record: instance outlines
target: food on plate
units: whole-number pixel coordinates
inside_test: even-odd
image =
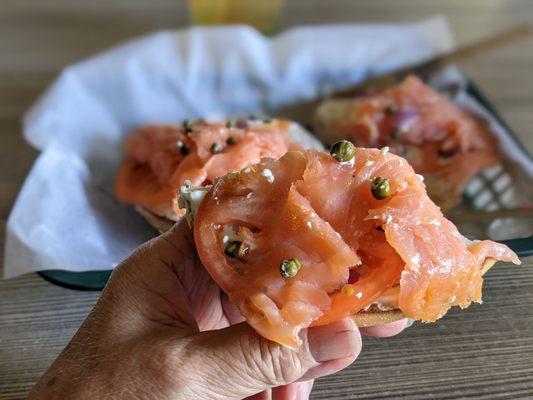
[[[233,170],[239,170],[250,164],[257,163],[263,157],[279,157],[289,150],[305,148],[322,148],[321,144],[313,137],[297,124],[289,121],[252,118],[233,120],[222,123],[210,123],[203,121],[186,121],[181,125],[154,125],[141,128],[131,134],[127,139],[125,146],[126,158],[123,162],[116,176],[115,189],[116,196],[120,201],[137,205],[139,210],[150,222],[158,227],[179,219],[185,212],[178,207],[177,197],[180,188],[186,180],[198,185],[211,183],[215,178]]]
[[[343,138],[349,139],[361,147],[380,148],[387,145],[391,152],[406,158],[418,174],[425,176],[428,195],[443,209],[449,209],[458,202],[465,184],[482,169],[493,165],[497,162],[495,141],[480,122],[426,85],[414,76],[410,76],[398,85],[376,92],[354,98],[334,98],[326,100],[318,107],[315,117],[316,134],[327,142]]]
[[[344,317],[356,314],[356,321],[364,326],[406,317],[430,323],[440,318],[453,306],[468,307],[471,302],[480,302],[484,271],[497,260],[520,263],[515,254],[504,245],[488,241],[468,242],[427,196],[423,180],[403,158],[392,154],[387,150],[356,148],[347,140],[333,146],[330,153],[319,151],[290,151],[279,159],[265,158],[258,163],[216,179],[211,186],[197,188],[189,182],[181,189],[180,202],[190,213],[198,254],[208,272],[236,305],[252,327],[266,338],[293,347],[300,345],[298,334],[302,328],[330,323]]]

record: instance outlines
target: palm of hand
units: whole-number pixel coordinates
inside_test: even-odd
[[[304,400],[308,398],[312,385],[312,378],[329,374],[344,368],[352,362],[360,351],[360,337],[353,322],[345,321],[319,328],[306,336],[303,347],[294,351],[260,337],[246,324],[238,324],[244,320],[236,308],[205,271],[197,255],[189,228],[182,221],[169,232],[139,248],[115,270],[99,301],[69,344],[43,376],[30,394],[30,399],[63,398],[129,398],[186,400],[207,399],[241,399],[251,395],[254,399],[288,400],[293,399]],[[395,326],[383,328],[376,335],[387,336],[397,333],[405,327],[405,320]],[[326,348],[329,352],[324,360]]]

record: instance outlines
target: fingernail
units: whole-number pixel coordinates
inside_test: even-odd
[[[407,328],[411,326],[412,326],[415,321],[414,319],[408,318],[407,317],[406,328]]]
[[[353,320],[349,318],[345,318],[332,324],[318,327],[310,328],[308,332],[308,340],[311,353],[315,360],[320,363],[332,360],[357,356],[361,349],[361,341],[359,332]]]

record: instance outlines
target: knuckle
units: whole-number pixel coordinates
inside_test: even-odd
[[[300,378],[303,374],[302,363],[297,352],[256,335],[251,339],[256,343],[243,343],[243,354],[245,354],[247,359],[247,363],[255,373],[259,375],[258,378],[266,384],[270,386],[276,386],[292,382]]]
[[[277,358],[278,363],[276,371],[277,370],[278,377],[280,377],[283,383],[291,383],[298,379],[302,376],[304,372],[302,362],[300,357],[298,353],[289,348],[277,344],[278,353]]]
[[[186,389],[192,377],[190,371],[194,371],[194,364],[191,355],[184,351],[183,346],[176,343],[174,339],[163,339],[159,338],[152,344],[150,351],[146,352],[148,359],[143,361],[142,369],[156,380],[161,388],[172,388],[172,390],[178,392]]]

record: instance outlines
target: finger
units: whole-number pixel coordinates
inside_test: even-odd
[[[161,263],[167,265],[175,274],[184,289],[183,293],[186,298],[186,303],[189,304],[190,311],[200,331],[218,329],[230,325],[220,302],[221,290],[211,278],[201,263],[196,254],[191,231],[185,220],[183,218],[168,231],[159,237],[148,251]]]
[[[277,387],[272,389],[272,400],[308,400],[314,381],[312,380],[306,380],[308,381],[297,382],[282,386]]]
[[[146,252],[155,256],[161,261],[171,266],[175,271],[178,276],[182,279],[184,274],[188,271],[192,271],[198,266],[199,262],[196,252],[192,231],[188,225],[184,218],[176,223],[166,232],[141,247],[146,247]]]
[[[240,324],[224,329],[196,334],[187,338],[187,357],[180,356],[181,362],[176,367],[177,373],[186,375],[188,379],[196,379],[199,387],[216,388],[218,396],[229,399],[241,399],[261,392],[266,389],[285,385],[300,380],[308,380],[336,372],[353,362],[361,350],[361,340],[359,332],[352,319],[347,318],[327,326],[315,327],[301,332],[302,344],[298,349],[292,349],[262,338],[248,324]]]
[[[221,297],[221,302],[224,313],[230,325],[238,324],[245,321],[245,319],[235,305],[229,298],[226,293],[222,292]]]
[[[184,245],[194,247],[194,241],[191,227],[188,224],[185,218],[181,218],[178,222],[173,225],[170,229],[161,235],[162,238],[164,238],[173,245],[177,247],[181,247]]]
[[[363,335],[375,337],[382,338],[390,337],[398,334],[410,325],[408,318],[397,321],[385,324],[368,327],[360,328],[360,330]]]
[[[170,230],[159,236],[141,245],[127,260],[131,260],[141,268],[150,269],[155,262],[166,265],[175,272],[182,282],[186,271],[191,271],[197,269],[199,262],[196,253],[190,229],[184,220],[182,220],[174,225]]]

